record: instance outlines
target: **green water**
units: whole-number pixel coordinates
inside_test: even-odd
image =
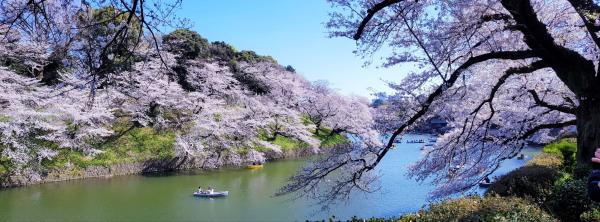
[[[330,211],[321,211],[309,200],[303,199],[291,200],[287,197],[272,197],[273,193],[285,183],[287,178],[306,162],[306,160],[288,160],[269,163],[261,170],[229,169],[210,172],[191,172],[165,176],[123,176],[106,179],[90,179],[44,184],[12,189],[0,190],[0,221],[303,221],[307,219],[326,219],[333,215],[341,219],[346,219],[354,215],[362,217],[389,217],[415,211],[427,204],[427,193],[433,189],[430,184],[421,184],[405,177],[406,166],[415,161],[421,154],[419,148],[423,144],[402,144],[385,158],[380,167],[382,189],[374,193],[366,194],[357,194],[345,203],[332,207]],[[215,187],[219,190],[230,190],[230,197],[214,199],[195,198],[191,194],[199,185]],[[499,171],[504,172],[522,165],[524,160],[508,160]],[[426,138],[424,136],[414,136],[410,139]],[[529,149],[529,153],[537,152]]]

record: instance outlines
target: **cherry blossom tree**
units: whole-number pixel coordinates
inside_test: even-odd
[[[283,188],[282,193],[298,191],[314,195],[327,203],[345,198],[353,190],[371,190],[369,184],[377,166],[399,139],[421,122],[438,114],[449,120],[453,129],[439,138],[434,148],[412,167],[411,175],[421,181],[431,177],[438,187],[431,196],[439,197],[467,190],[496,169],[502,161],[518,154],[528,140],[548,141],[553,138],[549,130],[576,126],[578,138],[578,164],[588,164],[594,149],[600,145],[598,109],[600,98],[598,70],[599,64],[598,50],[600,45],[598,38],[600,7],[596,1],[554,0],[494,0],[490,1],[468,0],[424,1],[401,0],[329,0],[335,8],[327,25],[333,37],[346,37],[356,40],[358,44],[357,54],[369,59],[382,48],[392,52],[383,61],[384,68],[402,64],[416,66],[400,83],[389,83],[396,93],[375,112],[377,127],[388,138],[385,146],[366,149],[360,145],[331,155],[340,155],[332,163],[308,167],[293,178],[289,185]],[[330,184],[325,183],[332,172],[340,172],[346,179]],[[323,187],[329,188],[322,192],[308,192]]]
[[[0,70],[0,130],[0,156],[9,160],[14,169],[8,173],[27,176],[33,181],[40,181],[39,168],[42,160],[51,159],[60,151],[48,143],[49,142],[61,148],[81,151],[88,155],[93,156],[101,151],[94,148],[88,141],[106,137],[113,134],[107,124],[114,119],[111,107],[94,104],[91,109],[81,98],[87,98],[90,92],[81,88],[72,88],[66,91],[53,89],[43,85],[38,79],[21,76],[3,67]]]
[[[63,0],[8,0],[0,2],[0,24],[2,35],[8,34],[14,44],[46,44],[45,48],[49,56],[38,62],[39,66],[35,68],[45,84],[55,84],[59,78],[58,72],[66,63],[72,65],[77,64],[87,69],[85,73],[93,77],[90,83],[96,87],[98,82],[106,80],[106,73],[116,74],[120,70],[113,70],[118,63],[126,63],[131,62],[133,54],[139,47],[145,34],[154,40],[152,44],[157,51],[160,47],[158,39],[161,28],[173,24],[178,24],[180,20],[174,16],[174,11],[180,4],[181,0],[167,1],[147,1],[141,0],[123,1],[113,0],[85,1]],[[18,56],[11,59],[19,61],[27,58]]]
[[[280,156],[284,153],[277,143],[281,137],[298,143],[302,152],[315,153],[322,152],[319,134],[315,135],[316,126],[305,118],[329,104],[336,116],[327,116],[318,124],[333,130],[332,134],[343,134],[361,145],[377,143],[378,134],[370,128],[374,126],[370,108],[362,98],[345,98],[327,86],[316,87],[293,70],[282,66],[269,56],[261,56],[251,51],[238,51],[223,42],[210,43],[192,30],[178,30],[166,36],[163,44],[153,36],[169,11],[163,11],[163,1],[150,6],[150,1],[30,1],[8,0],[0,3],[0,43],[0,164],[9,166],[10,175],[27,175],[32,182],[43,180],[44,162],[66,152],[76,151],[91,159],[104,151],[104,145],[121,137],[136,128],[152,128],[158,132],[167,131],[175,133],[174,156],[195,167],[212,168],[230,164],[240,165]],[[328,100],[308,107],[307,98],[317,99],[324,94]]]

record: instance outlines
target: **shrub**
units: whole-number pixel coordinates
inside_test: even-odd
[[[0,156],[0,178],[4,176],[3,175],[7,174],[11,171],[14,166],[12,162],[8,157],[4,156]],[[2,152],[4,148],[3,147],[1,143],[0,145],[0,152]]]
[[[545,204],[552,213],[563,221],[579,221],[583,212],[590,210],[594,207],[594,204],[587,194],[587,186],[585,181],[581,180],[569,180],[556,185],[553,189],[551,194]]]
[[[560,157],[564,160],[575,162],[576,155],[577,149],[577,143],[571,139],[562,139],[560,141],[546,145],[543,149],[543,152],[546,153],[552,154]]]
[[[237,61],[242,61],[250,63],[266,62],[277,63],[277,61],[270,56],[262,56],[257,54],[253,51],[249,51],[245,50],[237,53],[236,58]]]
[[[600,221],[600,210],[596,209],[589,211],[587,211],[581,214],[580,219],[583,222],[595,222]]]
[[[540,154],[533,159],[532,162],[501,177],[498,181],[491,185],[487,192],[488,195],[513,196],[524,198],[539,204],[543,203],[551,192],[553,186],[561,177],[561,172],[557,169],[561,162],[556,156]]]
[[[208,49],[209,45],[208,41],[199,34],[197,32],[186,29],[177,29],[163,37],[163,44],[166,50],[173,53],[178,54],[182,58],[187,59],[204,58],[208,57],[209,53]]]
[[[216,41],[218,42],[214,42],[209,46],[210,52],[211,57],[215,58],[221,61],[225,61],[227,62],[232,61],[235,59],[237,51],[234,47],[226,43],[221,41]]]
[[[523,199],[512,197],[465,197],[446,201],[439,203],[430,205],[429,209],[423,210],[414,215],[408,215],[402,218],[408,218],[400,221],[540,221],[547,222],[556,220],[538,207]]]
[[[540,153],[532,159],[531,160],[527,162],[526,166],[539,166],[551,168],[556,169],[560,169],[563,164],[563,159],[558,156],[552,154],[544,153]]]
[[[296,71],[294,67],[290,65],[287,65],[285,68],[285,70],[290,72],[295,73]]]

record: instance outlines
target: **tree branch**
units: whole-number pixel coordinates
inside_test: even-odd
[[[509,77],[515,74],[521,74],[530,73],[535,71],[541,69],[549,67],[549,65],[543,61],[539,60],[527,66],[512,68],[508,69],[503,76],[500,77],[497,82],[492,89],[489,95],[488,99],[484,100],[480,104],[471,114],[475,114],[476,113],[482,108],[484,104],[489,103],[491,104],[494,98],[497,91],[506,81]]]
[[[545,101],[542,100],[539,96],[535,90],[528,90],[528,91],[532,96],[536,104],[543,107],[553,110],[565,113],[574,114],[575,114],[576,110],[575,108],[557,105],[550,104]]]
[[[600,48],[600,39],[596,33],[596,32],[600,31],[600,27],[594,24],[596,20],[600,14],[600,6],[596,5],[592,0],[567,0],[575,9],[578,14],[582,20],[587,30],[595,44]]]
[[[524,41],[528,47],[535,51],[538,56],[547,62],[556,73],[559,78],[566,84],[569,89],[579,97],[586,96],[595,93],[595,89],[600,82],[600,78],[596,78],[596,70],[593,62],[587,59],[577,52],[557,44],[544,23],[539,20],[530,0],[502,0],[501,2],[505,9],[507,9],[514,19],[517,24],[516,29],[520,31],[523,35]]]
[[[373,6],[373,7],[367,10],[367,14],[363,19],[357,29],[357,31],[353,37],[354,40],[358,40],[360,39],[365,28],[368,23],[373,17],[376,13],[385,8],[391,5],[404,1],[405,0],[385,0]]]
[[[382,159],[394,144],[396,138],[407,128],[414,123],[426,113],[433,102],[447,89],[453,86],[463,71],[476,64],[490,60],[496,59],[513,60],[518,60],[536,57],[534,52],[530,50],[526,50],[524,51],[508,51],[492,52],[472,57],[467,60],[453,72],[447,82],[438,87],[432,94],[430,94],[419,111],[412,116],[409,120],[398,128],[391,136],[385,148],[378,154],[375,162],[366,168],[371,171]]]
[[[527,131],[520,137],[519,136],[519,140],[527,139],[528,138],[539,131],[545,129],[550,129],[561,128],[569,126],[576,125],[576,120],[572,120],[568,121],[559,123],[555,123],[543,124],[536,126],[533,128]]]

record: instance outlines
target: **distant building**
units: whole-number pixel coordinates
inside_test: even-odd
[[[429,128],[434,129],[439,129],[447,127],[448,123],[448,122],[440,118],[436,117],[433,117],[429,122]]]
[[[448,126],[448,121],[445,120],[439,117],[432,117],[421,124],[415,128],[414,132],[437,134],[446,132],[450,130]]]

